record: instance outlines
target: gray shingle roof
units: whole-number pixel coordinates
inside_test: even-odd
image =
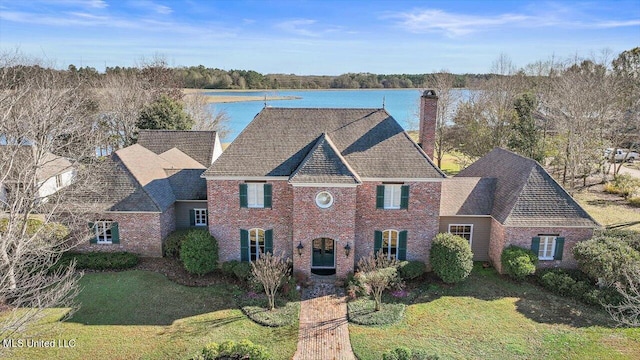
[[[456,178],[445,179],[442,183],[442,192],[440,207],[440,216],[473,215],[491,215],[493,204],[495,185],[495,179],[489,178],[467,177],[458,177]]]
[[[95,182],[100,184],[99,188],[89,190],[84,197],[88,202],[99,204],[103,208],[110,211],[130,211],[163,212],[177,200],[201,200],[206,199],[206,181],[200,177],[204,168],[194,160],[183,154],[174,153],[170,160],[178,160],[184,166],[196,166],[196,169],[182,169],[138,144],[117,151],[103,161],[94,172]]]
[[[399,124],[383,109],[358,109],[264,108],[204,174],[208,177],[225,177],[229,176],[244,177],[291,176],[316,144],[316,140],[324,133],[328,135],[344,160],[351,168],[354,173],[364,178],[444,178],[443,174],[411,139]]]
[[[500,148],[496,148],[486,155],[459,173],[456,177],[472,177],[495,178],[495,186],[493,207],[491,213],[494,218],[501,223],[508,226],[574,226],[597,227],[597,223],[537,162]]]
[[[352,171],[327,134],[323,133],[317,140],[314,145],[305,158],[290,177],[289,182],[293,184],[300,183],[331,183],[354,184],[361,183],[358,176]]]
[[[159,155],[173,148],[176,148],[206,167],[210,165],[212,161],[213,152],[216,136],[216,131],[189,131],[167,130],[139,130],[137,143]]]

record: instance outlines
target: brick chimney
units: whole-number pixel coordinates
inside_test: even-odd
[[[436,94],[435,90],[426,90],[421,97],[420,106],[419,140],[419,144],[425,153],[432,159],[434,158],[435,143],[436,125],[437,107],[438,97]]]

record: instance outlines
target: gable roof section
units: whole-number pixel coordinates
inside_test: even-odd
[[[496,179],[489,178],[469,177],[454,178],[446,179],[442,182],[440,209],[440,216],[455,216],[478,215],[491,215]]]
[[[317,139],[324,133],[330,138],[336,153],[342,157],[344,163],[351,167],[352,175],[357,175],[363,178],[406,178],[411,179],[444,178],[444,175],[409,137],[400,125],[383,109],[282,108],[264,108],[203,175],[210,178],[221,177],[259,177],[274,176],[291,177],[317,143]],[[313,156],[330,156],[318,153],[312,156],[312,163],[318,164],[319,159]]]
[[[471,177],[494,178],[495,182],[494,200],[491,215],[502,224],[508,226],[536,227],[549,226],[565,226],[598,227],[597,223],[537,162],[500,148],[496,148],[486,155],[459,173],[456,177]]]
[[[357,184],[361,182],[358,176],[352,169],[337,149],[327,134],[323,133],[317,140],[312,148],[304,159],[290,177],[289,182],[293,184],[329,183],[342,184]]]
[[[178,149],[205,167],[209,166],[212,162],[213,152],[216,139],[216,131],[190,131],[168,130],[139,130],[137,143],[156,154],[161,154],[173,148]]]
[[[172,168],[183,169],[206,169],[206,167],[187,155],[183,152],[176,148],[173,148],[158,155],[161,158],[171,164]]]

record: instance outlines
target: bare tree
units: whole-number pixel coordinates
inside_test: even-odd
[[[284,253],[278,255],[274,255],[270,252],[265,254],[260,254],[260,257],[253,262],[251,262],[252,274],[255,282],[261,283],[268,298],[268,309],[271,310],[275,309],[275,297],[279,288],[288,278],[290,270],[290,261],[288,258],[284,258]]]
[[[76,195],[89,182],[96,143],[95,118],[96,104],[82,82],[72,83],[57,71],[37,66],[15,54],[0,54],[0,190],[0,215],[2,226],[0,232],[0,338],[6,338],[36,324],[44,315],[44,310],[53,307],[71,307],[73,297],[77,291],[78,278],[73,265],[60,267],[54,271],[50,270],[62,254],[80,238],[87,235],[86,207],[82,206]],[[61,188],[56,188],[57,192],[43,191],[49,185],[48,177],[72,169],[75,184]],[[56,153],[64,153],[66,158],[59,157]]]
[[[394,286],[402,288],[403,284],[398,272],[399,263],[396,259],[388,257],[380,250],[376,255],[372,254],[359,260],[357,265],[358,271],[355,276],[359,283],[363,286],[366,293],[373,296],[375,304],[375,311],[381,310],[382,298],[384,291]]]
[[[635,327],[640,327],[640,267],[635,267],[624,272],[625,279],[625,283],[619,282],[614,285],[617,291],[622,297],[622,302],[617,305],[611,305],[605,306],[613,319],[621,325]]]
[[[457,105],[461,99],[460,91],[454,90],[456,76],[447,70],[442,70],[439,72],[435,73],[428,83],[427,87],[435,90],[438,96],[437,109],[436,129],[435,152],[435,156],[438,167],[441,167],[444,155],[454,149],[454,144],[449,136],[448,131],[452,125],[453,119]]]
[[[184,111],[194,120],[195,124],[192,130],[217,131],[220,138],[225,138],[230,132],[228,125],[230,119],[228,113],[223,110],[216,110],[207,100],[206,96],[198,92],[195,92],[184,96]]]
[[[101,113],[99,118],[99,122],[102,131],[106,133],[108,137],[108,146],[114,149],[128,146],[135,143],[136,136],[138,130],[136,124],[142,111],[153,99],[153,95],[148,89],[147,83],[138,74],[130,72],[122,72],[120,73],[109,73],[105,75],[101,85],[97,90]]]
[[[553,73],[549,81],[549,90],[541,94],[541,104],[544,112],[553,124],[557,132],[556,138],[560,140],[556,152],[558,156],[556,164],[561,168],[561,179],[563,184],[575,188],[575,179],[584,178],[597,171],[601,164],[605,128],[618,116],[614,99],[615,88],[613,88],[610,76],[608,76],[606,63],[601,61],[575,59],[560,67]]]

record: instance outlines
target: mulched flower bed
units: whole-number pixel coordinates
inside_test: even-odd
[[[142,257],[137,265],[132,269],[151,271],[163,274],[172,281],[179,284],[187,286],[200,287],[218,284],[227,284],[230,282],[235,282],[238,280],[226,278],[217,271],[203,276],[192,275],[187,272],[178,260],[171,258],[156,258]]]

